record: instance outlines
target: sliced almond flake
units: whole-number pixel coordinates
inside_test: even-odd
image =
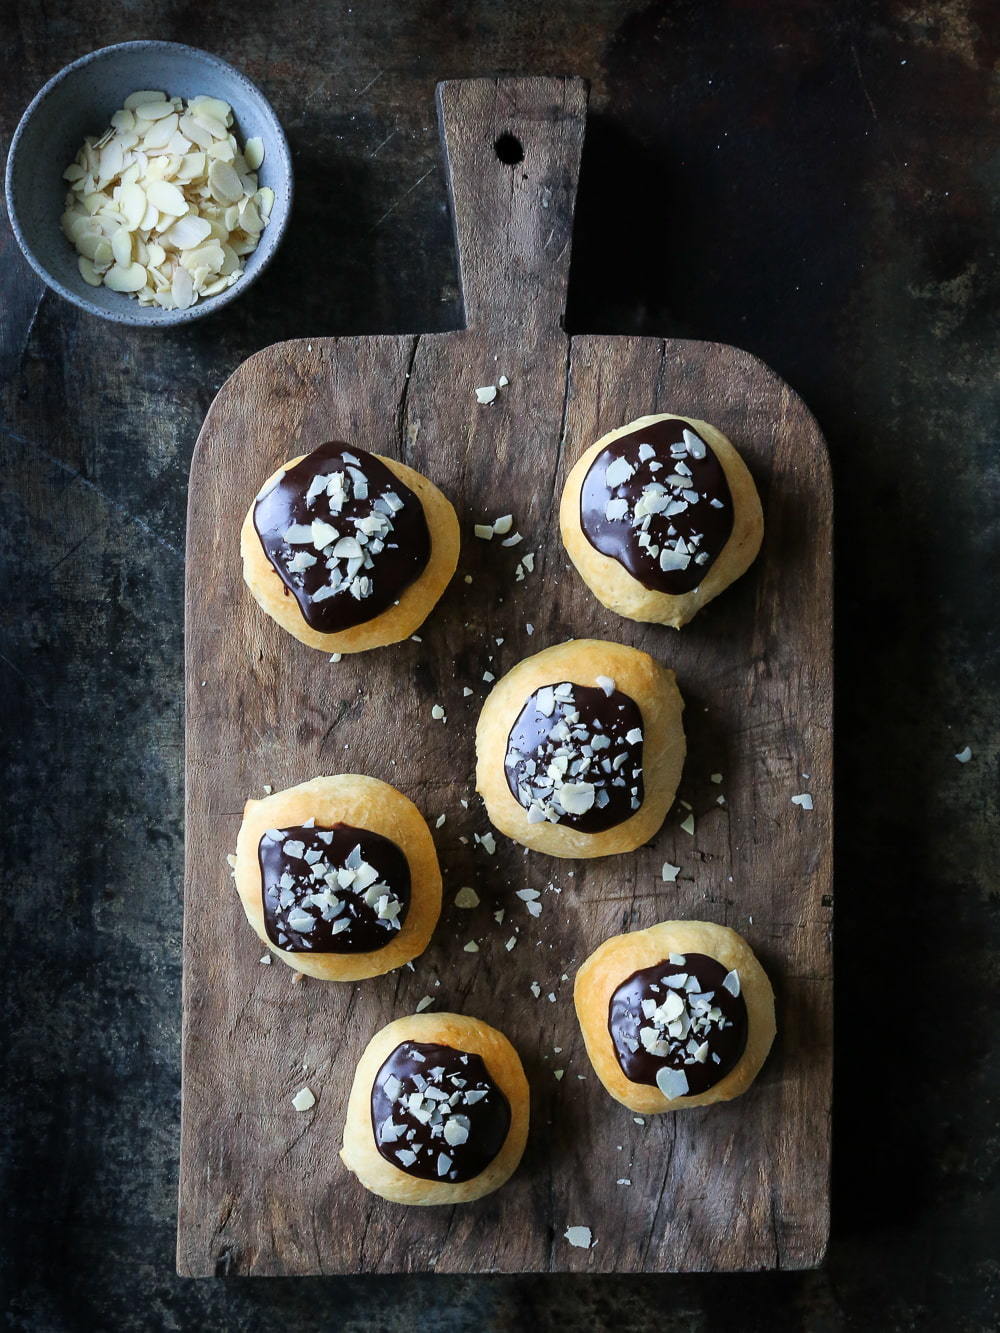
[[[440,829],[445,824],[446,820],[446,814],[442,813],[443,814],[439,815],[435,823],[435,828]]]
[[[588,1250],[593,1247],[592,1230],[586,1226],[570,1226],[563,1234],[571,1246]]]
[[[418,1013],[422,1012],[432,1005],[434,1001],[433,997],[425,995],[416,1003],[415,1012]]]
[[[263,140],[259,137],[253,137],[246,141],[243,156],[249,170],[256,171],[263,162],[265,154]]]
[[[563,1068],[553,1070],[553,1074],[557,1081],[561,1081],[564,1075],[565,1071]]]
[[[463,947],[465,952],[470,953],[479,953],[479,945],[474,941],[468,941]]]
[[[491,540],[494,534],[494,530],[491,524],[474,524],[474,534],[477,538],[487,541]],[[466,576],[468,580],[470,576]]]
[[[712,773],[710,776],[710,782],[717,784],[721,784],[723,780],[723,775],[720,773]]]
[[[693,814],[688,814],[679,827],[689,835],[693,836],[695,832],[695,820]]]
[[[444,708],[440,705],[436,704],[431,707],[431,717],[435,720],[446,722],[446,714]]]
[[[663,863],[661,874],[663,881],[672,883],[676,881],[681,867],[673,865],[668,861]]]
[[[259,963],[262,965],[270,965],[272,962],[272,957],[270,953],[267,953],[260,958]]]
[[[596,684],[602,689],[606,696],[610,697],[615,692],[616,686],[614,679],[603,675],[596,676]]]
[[[811,810],[814,808],[812,794],[806,793],[791,796],[791,803],[805,810]]]
[[[480,405],[487,405],[492,403],[496,399],[497,393],[496,385],[477,387],[475,393],[477,401]]]
[[[687,1095],[689,1091],[688,1077],[683,1070],[674,1069],[668,1066],[663,1066],[657,1071],[656,1078],[657,1086],[666,1099],[671,1100]]]
[[[473,888],[468,886],[463,886],[457,892],[454,900],[455,906],[461,909],[473,909],[479,905],[480,901],[479,896]]]
[[[512,936],[505,942],[505,948],[509,953],[516,946],[517,940],[517,936]]]
[[[973,758],[973,752],[970,746],[966,745],[962,750],[955,754],[955,758],[959,763],[966,764]]]
[[[296,1111],[303,1112],[307,1111],[313,1107],[316,1103],[316,1097],[309,1087],[305,1086],[296,1093],[292,1099],[292,1104]]]

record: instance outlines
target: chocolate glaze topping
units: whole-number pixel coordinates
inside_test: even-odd
[[[508,1099],[489,1074],[480,1055],[437,1044],[406,1041],[395,1048],[376,1074],[371,1097],[371,1122],[379,1153],[395,1166],[418,1178],[451,1182],[468,1181],[481,1173],[501,1151],[510,1127],[511,1115]]]
[[[603,832],[630,817],[643,803],[643,732],[641,712],[632,698],[616,689],[613,679],[599,676],[597,688],[564,682],[538,689],[529,698],[510,731],[505,759],[505,774],[510,791],[528,813],[529,823],[553,822],[591,833]]]
[[[325,829],[309,821],[306,825],[266,831],[257,848],[261,870],[264,919],[268,938],[286,952],[351,954],[379,950],[399,933],[410,903],[410,873],[406,856],[396,844],[378,833],[341,824]]]
[[[289,594],[294,595],[307,625],[322,633],[339,632],[371,620],[389,608],[426,567],[430,553],[430,537],[421,501],[375,456],[360,448],[335,442],[322,445],[280,475],[278,482],[259,494],[254,509],[254,525],[264,551]]]
[[[682,955],[671,954],[667,960],[632,974],[613,992],[609,1005],[609,1029],[621,1070],[631,1082],[658,1086],[668,1098],[703,1093],[716,1084],[734,1068],[746,1046],[748,1020],[738,972],[729,972],[718,961],[701,953]]]
[[[725,472],[715,453],[683,419],[668,419],[637,429],[614,441],[597,455],[587,473],[581,490],[580,519],[582,532],[598,551],[618,561],[633,577],[650,590],[676,595],[691,591],[701,583],[731,535],[734,519],[732,498]]]

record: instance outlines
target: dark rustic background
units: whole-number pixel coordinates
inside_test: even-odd
[[[206,45],[245,69],[272,97],[295,151],[299,202],[283,251],[265,278],[228,311],[180,332],[146,335],[90,320],[41,290],[0,223],[0,536],[5,564],[2,631],[6,1034],[0,1116],[7,1147],[3,1273],[7,1326],[15,1330],[422,1329],[989,1330],[1000,1318],[996,1012],[1000,966],[997,883],[997,378],[1000,10],[989,0],[683,2],[358,0],[351,4],[30,3],[0,5],[0,150],[34,90],[66,61],[111,41],[152,35]],[[671,334],[739,343],[768,360],[814,408],[831,444],[838,504],[838,1022],[833,1241],[824,1271],[725,1278],[328,1279],[186,1283],[172,1275],[177,1143],[181,813],[181,619],[183,524],[188,457],[203,414],[222,380],[247,354],[276,339],[313,334],[447,329],[461,321],[432,97],[440,77],[566,71],[592,80],[592,105],[575,238],[569,321],[574,331]],[[968,742],[976,755],[964,768],[952,756]]]

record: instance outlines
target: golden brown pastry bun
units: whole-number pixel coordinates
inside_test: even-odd
[[[580,967],[575,980],[575,1005],[587,1052],[599,1079],[612,1097],[635,1112],[649,1115],[730,1100],[746,1091],[763,1065],[775,1036],[774,998],[770,982],[748,944],[731,928],[700,921],[670,921],[605,940]]]
[[[644,652],[615,643],[587,639],[564,642],[521,661],[496,684],[484,703],[477,727],[477,785],[492,823],[502,832],[529,848],[559,857],[589,858],[631,851],[655,835],[674,800],[685,755],[685,741],[681,718],[683,703],[673,674]]]
[[[324,980],[351,981],[380,975],[407,963],[425,950],[440,915],[442,883],[435,847],[426,822],[412,802],[389,784],[367,776],[349,774],[317,778],[261,799],[247,801],[237,843],[235,881],[248,921],[266,946],[293,969]]]
[[[642,417],[603,436],[585,451],[567,476],[560,507],[560,529],[566,550],[585,583],[604,606],[628,619],[680,627],[747,570],[759,551],[764,530],[760,499],[748,469],[730,441],[712,425],[699,419],[660,414]]]
[[[247,514],[240,533],[244,580],[262,609],[300,642],[327,653],[355,653],[401,641],[417,630],[437,603],[456,569],[460,543],[459,525],[453,506],[427,478],[394,459],[349,445],[332,442],[288,461],[266,481]]]
[[[399,1018],[374,1035],[357,1066],[347,1110],[341,1159],[368,1190],[390,1201],[411,1205],[457,1204],[477,1199],[501,1187],[516,1169],[523,1153],[529,1125],[529,1088],[518,1054],[504,1035],[478,1019],[450,1013],[422,1013]]]

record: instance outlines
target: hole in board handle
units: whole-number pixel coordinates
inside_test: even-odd
[[[494,143],[494,149],[499,160],[504,164],[510,166],[516,166],[524,160],[524,151],[520,140],[512,133],[508,131],[501,134]]]

